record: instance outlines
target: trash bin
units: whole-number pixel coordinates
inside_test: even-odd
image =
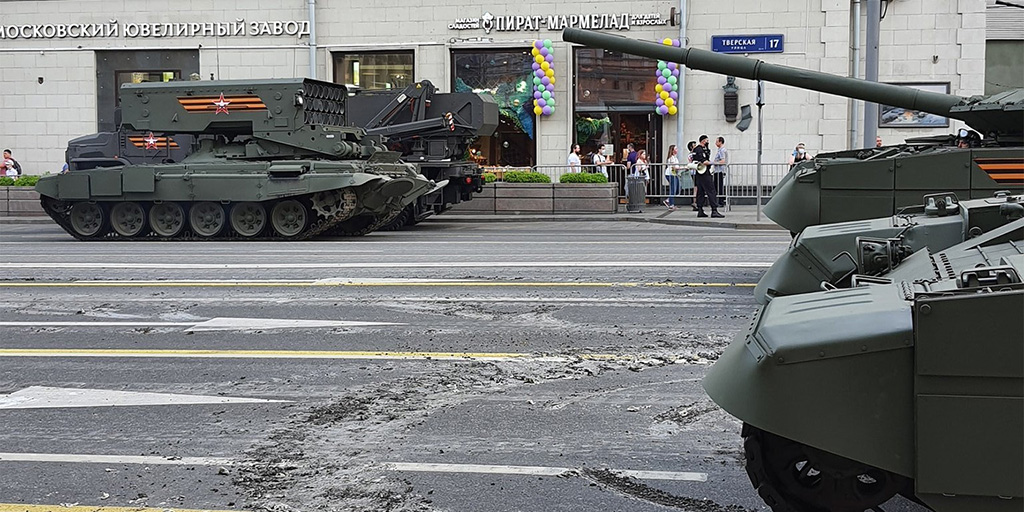
[[[626,183],[627,207],[627,213],[641,213],[645,202],[646,188],[646,181],[643,176],[626,176]]]

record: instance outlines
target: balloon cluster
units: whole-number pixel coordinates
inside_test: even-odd
[[[552,66],[553,56],[552,42],[549,38],[544,40],[536,40],[533,45],[532,53],[534,61],[532,67],[534,74],[533,82],[534,86],[534,107],[533,112],[537,115],[550,115],[554,112],[555,102],[553,95],[555,79]]]
[[[661,115],[675,115],[678,111],[677,103],[679,99],[678,92],[679,84],[680,66],[676,63],[658,60],[657,80],[658,84],[654,87],[658,96],[655,101],[655,111]],[[681,43],[679,39],[674,39],[666,38],[661,42],[665,45],[670,46],[680,47]]]

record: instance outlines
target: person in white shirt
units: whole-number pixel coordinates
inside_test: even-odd
[[[670,145],[668,149],[668,157],[666,158],[665,177],[669,187],[668,197],[662,203],[671,210],[676,210],[675,201],[675,196],[678,195],[680,187],[679,172],[683,169],[679,161],[676,145]]]
[[[593,155],[593,165],[595,165],[595,169],[607,178],[608,176],[608,171],[607,166],[611,163],[609,158],[604,155],[605,148],[605,144],[600,144]]]
[[[569,172],[580,172],[581,161],[579,153],[580,151],[580,146],[577,144],[572,147],[571,151],[568,156],[567,160],[567,164],[569,168]]]

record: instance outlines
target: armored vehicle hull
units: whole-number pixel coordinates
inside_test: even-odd
[[[394,219],[418,197],[438,187],[384,146],[382,137],[346,124],[347,92],[343,86],[306,79],[276,80],[187,82],[126,84],[121,88],[122,127],[116,135],[79,139],[69,150],[70,172],[41,178],[37,185],[44,210],[71,235],[81,240],[136,239],[306,239],[323,234],[362,235]],[[140,154],[131,133],[145,133]],[[109,153],[112,143],[126,150],[112,158]],[[128,137],[128,141],[112,141],[114,137]],[[188,140],[190,149],[181,147]]]

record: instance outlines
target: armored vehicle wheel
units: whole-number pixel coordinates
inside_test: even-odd
[[[117,204],[110,210],[110,220],[112,229],[118,234],[125,237],[136,237],[145,233],[146,225],[146,218],[145,211],[142,206],[135,202],[122,202]]]
[[[747,473],[762,499],[776,512],[863,512],[886,502],[907,485],[908,480],[904,477],[802,444],[744,424],[743,433]]]
[[[99,204],[95,203],[82,202],[76,204],[71,208],[70,215],[71,228],[79,235],[83,237],[94,237],[103,233],[105,218],[105,214],[103,209]]]
[[[414,205],[410,204],[399,213],[397,217],[386,225],[380,228],[381,231],[397,231],[402,229],[408,225],[412,225],[414,216]]]
[[[231,226],[240,236],[248,238],[258,236],[263,230],[266,225],[266,214],[265,210],[261,204],[252,202],[242,202],[234,205],[231,210],[230,217]]]
[[[179,234],[185,226],[185,217],[183,209],[178,203],[172,202],[153,204],[150,210],[150,226],[154,233],[162,237],[173,237]]]
[[[309,219],[309,215],[305,206],[297,200],[286,200],[278,203],[274,206],[271,212],[271,224],[275,231],[282,236],[288,238],[294,237],[300,234],[306,229]]]
[[[219,204],[212,202],[200,202],[191,207],[189,215],[189,221],[192,231],[197,235],[201,237],[213,237],[219,234],[227,223],[224,208]]]

